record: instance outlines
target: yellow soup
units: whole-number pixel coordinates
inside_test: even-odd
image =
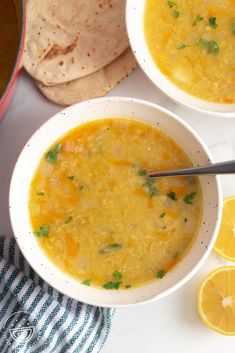
[[[188,251],[197,234],[201,219],[202,198],[198,178],[165,178],[154,180],[148,178],[146,170],[158,170],[193,166],[191,162],[181,148],[170,138],[159,130],[137,121],[119,118],[100,120],[82,125],[70,131],[47,150],[40,162],[32,181],[30,190],[29,207],[32,227],[40,245],[50,259],[61,269],[87,285],[103,286],[108,289],[126,288],[142,285],[156,279],[160,279],[176,265]]]
[[[157,65],[164,75],[179,87],[190,94],[202,99],[219,103],[235,103],[235,15],[234,17],[235,4],[235,0],[176,0],[172,1],[162,0],[147,0],[144,19],[146,41],[152,56]]]

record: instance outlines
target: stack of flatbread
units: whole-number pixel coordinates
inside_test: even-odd
[[[23,65],[27,72],[34,78],[39,89],[48,99],[62,105],[70,105],[88,99],[103,96],[132,71],[136,65],[135,59],[130,49],[125,24],[125,0],[27,0],[27,23],[25,49],[23,57]]]

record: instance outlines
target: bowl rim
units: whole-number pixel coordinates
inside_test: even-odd
[[[204,113],[210,116],[214,116],[226,118],[235,118],[235,103],[227,104],[212,102],[201,99],[188,93],[180,88],[165,76],[154,62],[147,46],[146,39],[142,40],[142,35],[144,38],[143,21],[142,17],[134,21],[132,19],[137,17],[132,15],[135,10],[136,12],[136,7],[143,6],[143,10],[147,0],[126,0],[126,25],[130,46],[140,67],[150,81],[168,97],[175,102],[183,106],[199,112]],[[140,43],[144,44],[142,50],[140,50]],[[205,104],[208,108],[204,108],[200,106]],[[229,110],[222,111],[226,106]],[[174,89],[174,93],[169,91]],[[179,97],[181,94],[185,98]],[[141,26],[142,30],[138,33]],[[157,79],[153,76],[158,75]],[[147,64],[151,66],[150,68]]]
[[[41,275],[35,267],[35,263],[26,255],[24,249],[22,248],[23,244],[18,241],[17,233],[15,230],[15,224],[13,221],[14,216],[12,212],[12,201],[15,197],[13,193],[13,184],[16,176],[18,163],[22,155],[37,133],[40,130],[59,115],[69,111],[69,110],[82,105],[86,106],[86,105],[90,106],[97,103],[118,102],[129,102],[146,106],[166,114],[171,118],[175,120],[193,135],[194,139],[201,144],[202,148],[208,157],[210,162],[214,162],[213,158],[208,148],[198,134],[193,130],[189,124],[172,112],[154,103],[141,99],[126,97],[103,97],[79,103],[66,108],[55,114],[37,129],[26,143],[19,155],[15,164],[10,183],[9,196],[9,207],[10,219],[14,235],[18,245],[26,260],[36,273],[44,279],[44,281],[57,290],[67,296],[76,300],[82,300],[74,295],[67,292],[65,288],[61,288],[59,284],[52,284],[51,280],[47,274]],[[146,304],[162,298],[173,292],[190,280],[201,267],[208,257],[215,243],[220,224],[222,217],[222,206],[223,202],[221,181],[219,177],[215,175],[215,183],[218,197],[216,199],[216,203],[218,204],[217,213],[217,218],[214,223],[215,225],[207,248],[204,252],[200,259],[186,275],[169,288],[158,294],[148,299],[141,301],[129,303],[113,304],[112,305],[98,302],[94,300],[81,301],[87,304],[104,307],[129,307]],[[70,127],[60,134],[61,136],[70,130]],[[99,118],[91,120],[93,121],[98,120],[101,118]],[[135,290],[135,288],[130,290]]]

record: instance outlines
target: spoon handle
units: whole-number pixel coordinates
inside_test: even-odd
[[[218,163],[217,163],[200,167],[191,168],[175,170],[166,171],[152,172],[148,173],[148,176],[152,178],[170,176],[177,176],[198,175],[206,175],[227,174],[231,174],[235,173],[235,160],[230,161]]]

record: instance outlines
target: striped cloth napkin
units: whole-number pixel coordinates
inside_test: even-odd
[[[0,353],[42,353],[95,353],[100,351],[104,344],[110,332],[112,317],[114,313],[114,309],[108,308],[102,308],[90,306],[67,297],[58,292],[42,280],[32,269],[28,264],[21,253],[16,243],[14,238],[10,238],[0,237]]]

